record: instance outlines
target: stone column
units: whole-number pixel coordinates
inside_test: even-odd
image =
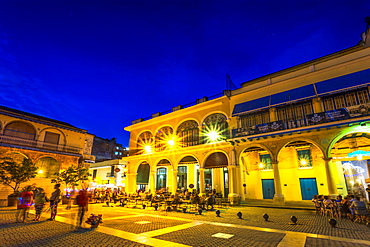
[[[205,177],[204,170],[206,169],[202,168],[199,168],[199,192],[202,196],[205,192]]]
[[[275,107],[269,109],[270,122],[278,121],[277,120],[277,112]]]
[[[241,200],[241,196],[240,195],[236,193],[236,185],[237,187],[236,180],[236,169],[235,165],[232,165],[228,166],[229,185],[229,192],[228,196],[231,205],[239,205]]]
[[[129,173],[126,178],[127,179],[126,182],[126,188],[127,188],[126,192],[128,193],[132,193],[136,192],[137,184],[137,174],[136,172],[134,173]]]
[[[278,165],[278,161],[273,161],[272,164],[273,164],[274,180],[275,194],[273,199],[274,201],[274,203],[285,203],[285,199],[283,194],[282,193],[282,188],[281,183],[279,170]]]
[[[323,158],[323,159],[325,162],[325,166],[327,181],[328,192],[330,197],[335,198],[337,195],[337,190],[333,175],[333,173],[332,168],[333,170],[332,163],[332,158]]]
[[[121,165],[117,165],[115,169],[119,168],[117,169],[121,170],[119,172],[115,172],[115,186],[120,186],[122,185],[122,181],[123,169]]]
[[[150,171],[149,180],[149,186],[150,192],[154,194],[156,190],[155,181],[156,171]]]
[[[324,112],[322,111],[324,111],[323,106],[323,104],[321,98],[315,98],[312,100],[313,110],[314,108],[314,113]]]
[[[173,193],[171,194],[175,194],[177,190],[177,178],[178,170],[173,170],[172,173],[172,185],[170,191]]]

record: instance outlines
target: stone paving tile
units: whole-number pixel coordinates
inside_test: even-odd
[[[135,247],[142,246],[147,246],[138,243],[110,235],[98,232],[93,229],[85,228],[79,231],[75,231],[71,225],[54,221],[52,222],[46,221],[30,223],[6,223],[0,224],[0,246],[5,247],[10,247],[17,246],[21,247],[26,246],[48,246],[52,247],[83,246],[131,246]]]
[[[370,245],[356,243],[356,244],[349,242],[339,241],[326,239],[314,238],[307,237],[305,245],[305,247],[315,247],[319,246],[332,247],[354,247],[352,246],[361,247],[367,247]]]
[[[248,207],[239,207],[233,208],[221,209],[221,217],[216,217],[215,212],[213,211],[204,211],[202,215],[191,213],[169,212],[167,216],[182,218],[192,220],[196,220],[217,222],[229,224],[234,224],[252,226],[264,228],[269,228],[278,230],[299,232],[340,237],[366,240],[370,240],[370,228],[365,225],[352,222],[346,219],[336,219],[338,223],[336,228],[331,227],[328,222],[328,217],[318,215],[313,211],[266,208]],[[297,225],[290,225],[291,221],[290,216],[295,215],[298,219]],[[243,220],[238,219],[236,215],[239,210],[243,213]],[[268,222],[265,221],[262,216],[266,212],[270,217]],[[145,212],[153,214],[160,214],[150,209]]]
[[[104,220],[104,226],[120,230],[138,234],[145,232],[156,230],[179,225],[188,223],[188,221],[180,220],[182,219],[177,220],[173,220],[160,217],[143,216],[141,217],[137,217],[121,219],[113,220]],[[138,224],[134,222],[144,222],[147,221],[151,223]]]
[[[247,229],[228,227],[208,225],[209,224],[201,224],[203,225],[196,226],[186,229],[173,232],[155,237],[156,238],[160,239],[193,246],[205,247],[216,246],[259,246],[264,247],[269,246],[277,246],[286,234],[279,233],[265,232],[251,230]],[[225,239],[211,236],[218,233],[228,234],[235,235],[228,239]]]
[[[202,216],[194,212],[190,213],[154,211],[151,206],[144,209],[130,209],[119,207],[104,207],[98,204],[91,204],[88,213],[103,214],[103,226],[124,231],[128,231],[138,234],[174,226],[179,226],[195,220],[205,223],[204,224],[160,235],[156,235],[158,239],[163,237],[173,242],[189,240],[182,240],[182,235],[175,235],[186,231],[193,232],[189,234],[195,242],[195,247],[204,242],[202,227],[206,225],[209,230],[218,229],[228,229],[232,232],[245,231],[244,235],[249,240],[262,234],[263,238],[257,238],[255,243],[247,243],[257,247],[259,242],[265,240],[264,234],[272,232],[255,231],[252,235],[249,230],[238,226],[249,226],[261,228],[267,228],[279,230],[314,234],[361,240],[370,240],[370,227],[343,219],[336,219],[338,223],[337,228],[332,228],[328,223],[328,217],[315,215],[315,211],[251,207],[230,207],[221,209],[221,217],[216,217],[215,211],[204,211]],[[113,237],[112,241],[116,241],[119,246],[142,246],[142,245],[109,235],[109,231],[106,235],[95,231],[88,231],[81,233],[73,233],[73,226],[77,209],[66,210],[60,206],[59,215],[68,219],[66,223],[56,222],[47,222],[19,224],[15,224],[15,209],[0,208],[0,243],[5,242],[5,235],[7,241],[16,241],[20,246],[58,246],[59,242],[66,240],[68,244],[63,246],[79,246],[80,241],[85,246],[110,246],[106,240]],[[311,238],[307,241],[306,246],[347,246],[349,242]],[[215,246],[225,246],[223,242],[237,241],[232,245],[247,246],[239,243],[238,233],[232,235],[236,235],[230,239],[211,238],[206,244],[211,243]],[[272,233],[279,234],[277,238],[272,236],[270,241],[263,246],[276,246],[275,240],[279,242],[284,233]],[[290,225],[290,218],[294,214],[298,219],[298,225]],[[267,223],[261,216],[265,213],[269,214],[271,220]],[[98,243],[83,239],[90,234],[92,239],[99,239]],[[243,220],[239,219],[235,214],[240,210],[243,214]],[[135,224],[139,221],[150,221],[150,224]],[[44,212],[43,218],[44,220],[50,215]],[[125,216],[121,219],[108,219]],[[224,223],[224,226],[214,224],[217,223]],[[231,224],[235,227],[229,227],[225,224]],[[29,217],[33,217],[33,209]],[[18,231],[23,235],[18,237]],[[17,245],[3,245],[8,247]],[[55,244],[48,245],[50,241]],[[26,241],[32,241],[28,245]],[[54,237],[57,241],[53,242]],[[186,244],[190,243],[180,242]]]

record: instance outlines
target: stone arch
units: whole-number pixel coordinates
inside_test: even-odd
[[[334,137],[329,143],[325,152],[326,157],[330,158],[331,154],[331,150],[336,143],[345,136],[350,134],[359,133],[369,133],[370,135],[370,127],[366,126],[367,127],[361,127],[363,126],[359,127],[352,128],[349,130],[343,131]]]
[[[154,136],[154,140],[155,150],[158,151],[163,151],[169,149],[169,145],[167,143],[168,140],[172,139],[174,132],[173,128],[169,125],[165,125],[157,129]]]
[[[59,161],[52,157],[48,156],[45,156],[38,158],[35,163],[38,168],[38,173],[36,177],[37,178],[54,178],[56,177],[55,173],[59,172],[60,168],[60,164]]]
[[[23,153],[15,151],[6,151],[5,153],[1,154],[2,159],[3,158],[5,157],[9,157],[11,158],[15,161],[20,163],[22,162],[24,158],[29,159],[30,159],[34,162],[29,156]]]
[[[202,163],[201,168],[205,168],[205,169],[209,168],[213,168],[226,167],[230,164],[230,160],[227,153],[225,151],[221,150],[214,150],[206,155]]]
[[[47,130],[51,130],[50,132],[59,134],[62,138],[59,142],[58,144],[65,145],[67,144],[67,141],[66,134],[62,131],[54,127],[47,127],[41,130],[40,129],[39,135],[40,141],[46,141],[45,138],[46,132],[49,132],[49,131]]]
[[[172,161],[168,158],[164,157],[157,159],[155,163],[154,161],[154,163],[156,167],[161,166],[167,166],[173,168],[173,162],[170,162]]]
[[[23,121],[16,120],[10,122],[5,125],[4,132],[4,136],[8,136],[18,138],[29,140],[35,140],[37,135],[37,131],[35,127],[30,123]]]
[[[248,173],[248,171],[255,170],[272,169],[272,162],[277,159],[276,158],[275,154],[266,146],[262,144],[256,144],[251,144],[247,146],[240,152],[239,157],[239,163],[242,164],[244,171]],[[264,163],[264,167],[261,167],[261,163]],[[265,157],[262,155],[269,155],[269,157]],[[255,156],[253,157],[249,157],[250,155]],[[263,159],[267,159],[265,160],[267,161],[260,160]],[[267,160],[268,158],[269,160],[268,162]]]
[[[229,123],[227,115],[223,113],[218,112],[214,112],[216,113],[209,114],[202,120],[201,125],[201,143],[214,142],[221,141],[229,138],[230,135],[229,130]],[[216,137],[214,141],[206,134],[210,132],[216,132],[218,137]]]
[[[200,164],[200,161],[199,160],[195,155],[191,154],[184,154],[179,157],[174,165],[174,168],[177,168],[179,163],[181,163],[182,160],[187,157],[191,157],[194,158],[197,163]]]
[[[180,143],[180,147],[185,147],[197,145],[199,144],[199,139],[200,135],[199,130],[199,122],[193,119],[188,119],[190,120],[183,121],[177,126],[176,131],[176,137]]]
[[[211,115],[216,114],[221,114],[225,116],[227,121],[229,120],[228,115],[223,111],[212,111],[207,114],[208,115],[203,116],[203,117],[200,122],[202,124],[204,123],[205,119]]]
[[[302,141],[304,141],[314,145],[315,146],[321,151],[324,156],[326,151],[320,144],[313,140],[309,138],[305,138],[304,137],[300,138],[295,138],[290,140],[284,141],[286,142],[281,143],[280,147],[277,150],[276,157],[277,159],[282,149],[287,145],[293,142]]]
[[[329,175],[333,178],[335,173],[341,175],[335,178],[338,186],[336,186],[337,192],[341,194],[352,194],[366,200],[370,199],[365,191],[370,177],[369,160],[370,162],[370,134],[369,127],[361,126],[356,126],[354,127],[346,128],[334,137],[331,142],[328,143],[327,158],[328,165],[335,171]]]
[[[314,165],[319,165],[323,163],[323,159],[325,155],[324,148],[316,142],[311,139],[307,138],[294,138],[294,139],[284,142],[282,147],[279,148],[277,154],[277,161],[281,167],[281,163],[285,163],[286,166],[289,162],[289,168],[298,167],[296,168],[314,167]],[[291,160],[288,162],[289,158]]]
[[[151,152],[151,150],[146,150],[146,147],[150,147],[150,149],[154,148],[154,137],[151,131],[147,130],[141,132],[140,133],[137,138],[136,143],[136,148],[137,148],[139,152]]]
[[[137,175],[136,180],[138,185],[139,184],[148,185],[149,182],[150,170],[151,169],[149,163],[145,161],[144,161],[140,163],[137,169]]]

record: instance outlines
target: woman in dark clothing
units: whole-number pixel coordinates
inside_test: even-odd
[[[57,208],[59,201],[61,195],[60,184],[56,184],[54,187],[54,189],[55,189],[50,198],[50,203],[51,217],[47,220],[54,220],[57,213]]]

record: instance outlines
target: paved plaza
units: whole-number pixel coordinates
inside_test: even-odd
[[[15,223],[15,209],[10,207],[0,207],[0,247],[19,246],[124,246],[223,246],[294,246],[370,246],[370,228],[364,224],[354,223],[345,219],[337,219],[337,227],[333,228],[328,222],[328,217],[316,215],[315,211],[286,207],[274,208],[270,207],[266,208],[247,205],[235,207],[220,207],[221,217],[216,217],[215,211],[203,211],[202,216],[195,212],[177,212],[155,211],[153,207],[140,208],[107,207],[102,204],[90,204],[88,213],[103,214],[103,222],[98,228],[92,229],[86,223],[81,230],[75,228],[77,210],[76,206],[69,210],[65,210],[65,205],[60,205],[58,215],[55,221],[46,221],[49,215],[47,212],[43,213],[42,221],[34,222],[30,220],[25,223]],[[297,224],[293,225],[290,219],[294,214],[298,219]],[[261,216],[266,213],[270,216],[268,222]],[[242,213],[242,220],[237,215],[238,211]],[[29,220],[33,218],[33,210],[31,210]]]

